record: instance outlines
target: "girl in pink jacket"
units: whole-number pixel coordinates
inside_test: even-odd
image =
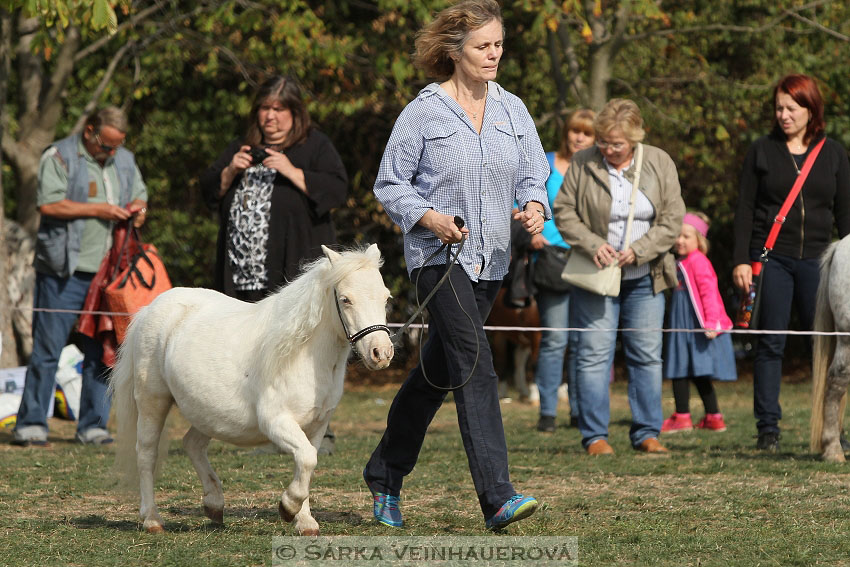
[[[694,428],[689,409],[689,381],[694,383],[705,407],[705,416],[695,427],[716,431],[724,431],[726,427],[718,406],[713,380],[731,381],[738,379],[730,334],[722,332],[732,328],[732,322],[726,312],[719,292],[716,273],[706,255],[708,248],[707,235],[709,218],[702,213],[686,213],[683,219],[683,226],[676,242],[678,284],[672,295],[670,310],[669,325],[671,329],[705,329],[704,333],[674,332],[666,334],[666,354],[663,365],[664,378],[672,379],[676,412],[662,424],[661,432],[672,432],[690,430]]]

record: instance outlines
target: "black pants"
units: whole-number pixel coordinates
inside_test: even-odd
[[[788,330],[792,303],[796,306],[802,330],[811,330],[815,311],[817,290],[819,282],[819,262],[817,258],[799,260],[778,254],[770,253],[768,262],[764,265],[761,302],[758,326],[760,330]],[[754,414],[759,432],[779,432],[778,421],[782,418],[779,397],[782,374],[782,365],[786,335],[760,335],[756,348],[754,364]]]
[[[682,378],[672,380],[672,389],[673,389],[676,413],[689,414],[690,387],[690,383],[693,382],[698,392],[703,403],[706,414],[714,414],[719,413],[719,409],[715,390],[712,383],[712,379],[707,376],[699,376],[701,377]]]
[[[498,396],[498,380],[493,367],[492,356],[483,326],[501,285],[500,281],[471,281],[460,266],[454,264],[449,278],[433,297],[428,306],[430,315],[429,334],[419,365],[412,370],[398,392],[390,408],[385,432],[364,470],[364,479],[379,491],[394,495],[400,494],[404,477],[411,472],[417,461],[428,426],[447,394],[430,386],[423,375],[423,365],[430,381],[439,386],[457,386],[467,377],[475,363],[471,379],[462,389],[453,391],[459,426],[473,481],[485,519],[492,517],[515,492],[509,478],[507,451]],[[422,299],[431,291],[445,271],[445,266],[430,266],[420,269],[419,294]],[[414,270],[412,277],[415,282],[418,270]],[[461,308],[472,318],[471,324]],[[476,362],[476,352],[480,348]]]

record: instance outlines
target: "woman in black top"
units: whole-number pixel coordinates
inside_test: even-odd
[[[218,207],[221,221],[217,245],[215,288],[229,295],[247,301],[260,300],[297,275],[301,262],[321,256],[320,245],[335,244],[335,232],[330,216],[330,210],[344,204],[347,194],[347,176],[340,157],[328,137],[312,127],[300,90],[295,81],[288,77],[276,76],[266,81],[260,88],[253,103],[246,135],[231,142],[219,157],[201,176],[201,187],[208,204]]]
[[[789,327],[791,304],[795,304],[802,326],[809,331],[812,327],[819,276],[819,258],[833,238],[833,226],[837,225],[839,238],[850,232],[850,164],[845,149],[833,139],[827,139],[783,225],[768,262],[764,266],[760,315],[757,325],[761,330],[783,330]],[[790,191],[809,153],[824,137],[823,103],[817,85],[810,76],[796,74],[784,77],[774,90],[776,124],[772,132],[753,143],[744,162],[734,223],[735,237],[733,281],[743,292],[753,282],[750,261],[758,260],[775,217]],[[779,398],[786,335],[764,335],[759,338],[754,360],[754,410],[759,435],[757,449],[778,451],[781,413]]]

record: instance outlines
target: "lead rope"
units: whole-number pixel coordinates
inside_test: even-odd
[[[417,309],[404,325],[396,332],[393,338],[400,336],[418,316],[422,315],[421,319],[422,331],[419,336],[418,345],[420,364],[425,381],[434,389],[446,392],[462,389],[471,379],[480,358],[480,345],[477,330],[474,320],[463,308],[453,284],[449,278],[449,284],[460,308],[469,321],[475,333],[477,350],[474,362],[468,376],[458,386],[440,386],[433,383],[427,375],[422,354],[422,337],[425,328],[424,309],[435,294],[447,279],[465,244],[467,238],[464,234],[462,241],[458,245],[457,250],[453,255],[451,251],[451,244],[447,243],[442,244],[439,249],[429,256],[423,263],[423,267],[435,258],[445,249],[446,253],[446,271],[422,302],[419,299],[418,282],[422,272],[421,268],[415,279],[414,286],[416,290],[416,297]],[[462,218],[455,216],[454,221],[458,228],[462,228],[465,224]]]

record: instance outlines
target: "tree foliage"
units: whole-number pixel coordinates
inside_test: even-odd
[[[416,33],[447,0],[338,0],[332,3],[315,0],[27,0],[23,3],[0,0],[0,105],[5,213],[17,216],[31,231],[35,228],[34,186],[38,156],[49,141],[80,128],[82,118],[97,105],[116,104],[128,110],[132,124],[127,143],[136,154],[152,198],[146,236],[158,245],[169,262],[175,284],[210,285],[216,227],[214,215],[201,203],[197,176],[243,128],[255,87],[272,73],[295,75],[305,88],[313,121],[335,141],[351,177],[351,191],[347,206],[335,212],[340,242],[377,241],[387,257],[386,276],[395,297],[404,298],[408,287],[401,252],[401,236],[371,194],[377,166],[396,115],[429,79],[412,66],[410,55]],[[748,144],[771,127],[771,87],[781,75],[795,70],[817,77],[827,100],[828,134],[850,146],[847,49],[850,44],[850,6],[839,0],[776,2],[760,0],[518,0],[503,3],[507,47],[498,80],[527,103],[546,147],[555,148],[565,113],[582,106],[598,108],[611,96],[636,99],[645,117],[649,142],[668,150],[679,168],[686,205],[707,211],[713,219],[714,260],[722,279],[729,273],[730,228],[740,165]]]

